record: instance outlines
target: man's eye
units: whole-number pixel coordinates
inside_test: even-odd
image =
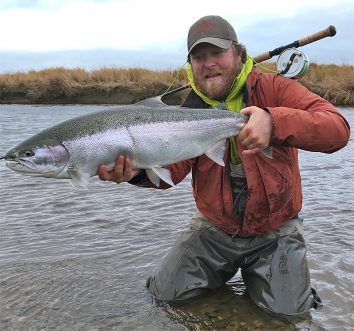
[[[221,49],[222,50],[218,50],[213,53],[214,56],[219,56],[225,53],[225,50]]]

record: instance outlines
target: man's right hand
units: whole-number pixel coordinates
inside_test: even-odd
[[[115,161],[113,169],[109,171],[106,165],[100,165],[98,168],[97,173],[99,177],[102,181],[112,181],[118,183],[131,181],[130,180],[138,174],[139,170],[133,169],[132,165],[132,161],[127,157],[123,156],[118,156]]]

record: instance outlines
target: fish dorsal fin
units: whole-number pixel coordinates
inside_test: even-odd
[[[79,171],[72,168],[70,169],[67,170],[67,171],[71,178],[70,180],[71,184],[75,187],[87,188],[89,181],[90,176],[88,173],[82,172]]]
[[[226,149],[226,140],[222,140],[218,142],[206,151],[205,154],[206,155],[212,160],[216,163],[222,166],[225,166],[224,159],[224,157]]]
[[[140,105],[150,107],[166,107],[167,105],[162,101],[161,96],[157,96],[149,98],[148,98],[135,103],[134,105]]]
[[[145,170],[148,177],[152,183],[158,187],[160,186],[160,179],[161,179],[168,184],[172,186],[174,186],[175,185],[172,180],[171,176],[170,171],[162,167],[153,167],[155,168],[147,169]]]

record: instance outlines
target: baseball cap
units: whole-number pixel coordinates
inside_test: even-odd
[[[201,18],[192,25],[189,30],[187,43],[188,47],[188,56],[194,47],[201,43],[208,43],[212,44],[221,48],[227,49],[231,46],[232,42],[238,42],[236,34],[234,29],[228,21],[219,16],[209,15]]]

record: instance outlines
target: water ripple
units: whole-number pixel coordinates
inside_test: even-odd
[[[300,152],[304,202],[302,214],[304,221],[312,279],[320,292],[325,305],[323,311],[311,313],[311,319],[295,324],[274,319],[261,312],[251,304],[245,295],[242,280],[238,274],[224,290],[183,307],[162,307],[154,305],[144,289],[145,280],[156,268],[195,210],[190,184],[190,177],[171,190],[141,189],[128,184],[104,183],[93,177],[87,190],[73,189],[68,181],[26,177],[0,166],[0,213],[0,330],[140,330],[255,329],[287,330],[291,329],[324,330],[351,330],[353,323],[354,265],[353,250],[354,188],[353,183],[354,149],[352,141],[346,148],[331,155],[316,153]],[[56,122],[84,113],[97,110],[97,106],[39,106],[1,105],[0,110],[2,120],[0,124],[0,154],[18,141],[19,135],[24,138]],[[343,110],[349,121],[354,128],[354,112]]]

